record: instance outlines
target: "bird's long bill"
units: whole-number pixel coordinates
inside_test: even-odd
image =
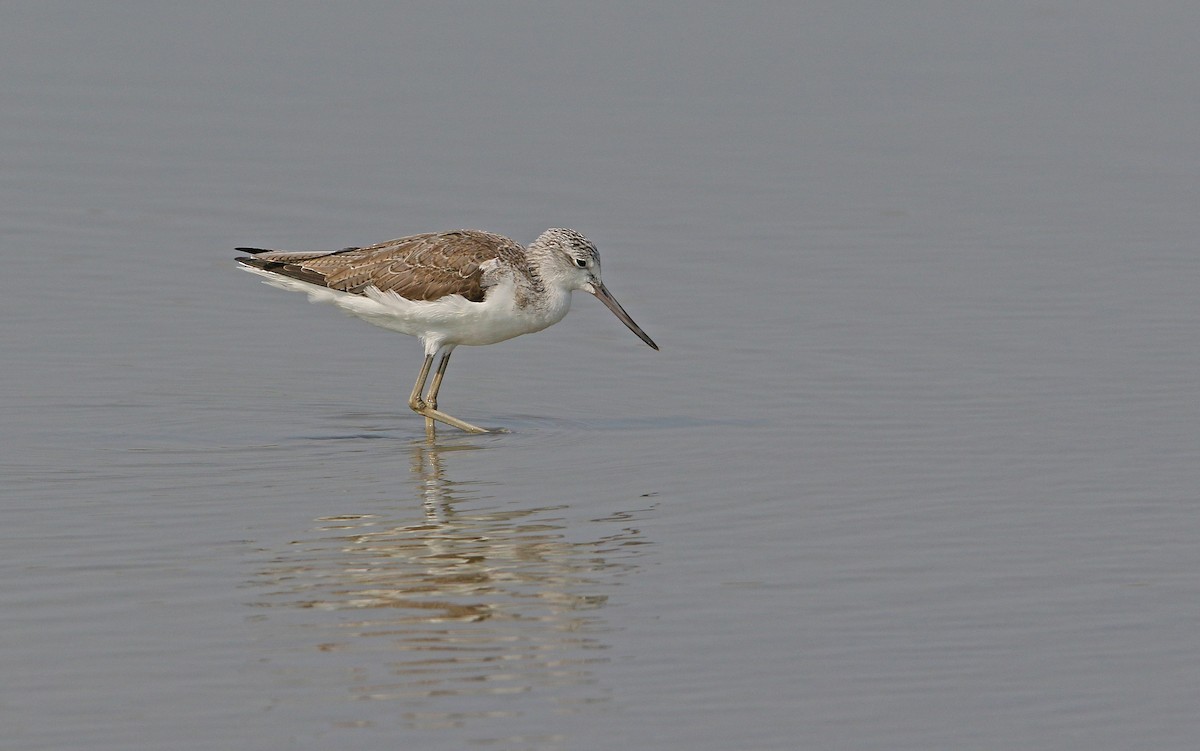
[[[651,338],[637,325],[602,283],[593,284],[594,290],[593,294],[603,303],[634,333],[643,341],[655,350],[660,349]]]

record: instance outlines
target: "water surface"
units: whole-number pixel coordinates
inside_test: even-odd
[[[562,10],[530,4],[397,9],[385,4],[11,5],[2,28],[0,399],[3,723],[10,744],[25,749],[554,748],[787,749],[1194,748],[1197,740],[1200,438],[1200,308],[1195,303],[1200,98],[1193,48],[1199,14],[1185,3],[1123,8],[1056,2],[955,9],[933,6],[769,10],[697,3]],[[599,244],[608,286],[663,350],[651,352],[595,301],[581,295],[567,320],[538,335],[457,353],[440,400],[453,415],[512,430],[500,435],[426,434],[404,403],[421,362],[419,344],[259,284],[232,263],[235,245],[334,249],[425,231],[477,226],[528,242],[547,226],[574,226]]]

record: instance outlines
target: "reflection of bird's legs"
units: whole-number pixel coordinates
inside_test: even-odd
[[[449,415],[436,409],[436,396],[441,384],[446,368],[449,355],[447,350],[439,364],[429,391],[428,400],[422,398],[421,394],[432,366],[434,354],[427,355],[409,400],[409,405],[411,409],[426,418],[426,426],[427,432],[433,432],[433,424],[435,420],[471,433],[487,433],[486,429],[476,426]]]

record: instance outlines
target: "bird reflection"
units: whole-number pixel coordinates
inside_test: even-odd
[[[564,522],[557,514],[564,506],[534,508],[499,506],[485,492],[490,486],[449,481],[442,463],[455,451],[480,449],[473,446],[441,446],[429,440],[412,445],[409,468],[424,512],[415,514],[411,502],[388,502],[388,514],[409,512],[411,517],[390,519],[382,514],[347,514],[322,518],[308,539],[295,542],[262,571],[257,584],[272,590],[253,605],[267,609],[264,621],[301,621],[303,639],[334,661],[340,675],[350,674],[347,688],[355,698],[399,702],[406,724],[419,728],[456,727],[475,719],[518,716],[543,703],[556,713],[579,711],[608,701],[608,690],[594,678],[595,667],[606,660],[604,634],[612,629],[600,614],[614,585],[633,570],[645,540],[630,524],[637,512],[591,521],[599,534],[581,543],[577,528],[568,541]]]

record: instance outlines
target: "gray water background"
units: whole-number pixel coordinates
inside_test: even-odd
[[[1047,1],[1002,3],[646,4],[5,3],[0,10],[0,568],[0,723],[4,749],[922,749],[1191,749],[1200,744],[1200,263],[1200,4]],[[564,322],[538,335],[457,353],[441,401],[451,413],[513,432],[474,438],[443,429],[431,443],[404,403],[421,360],[419,344],[259,284],[232,264],[234,245],[331,249],[431,230],[478,226],[528,242],[547,226],[577,227],[601,247],[607,285],[663,349],[653,353],[586,295]]]

